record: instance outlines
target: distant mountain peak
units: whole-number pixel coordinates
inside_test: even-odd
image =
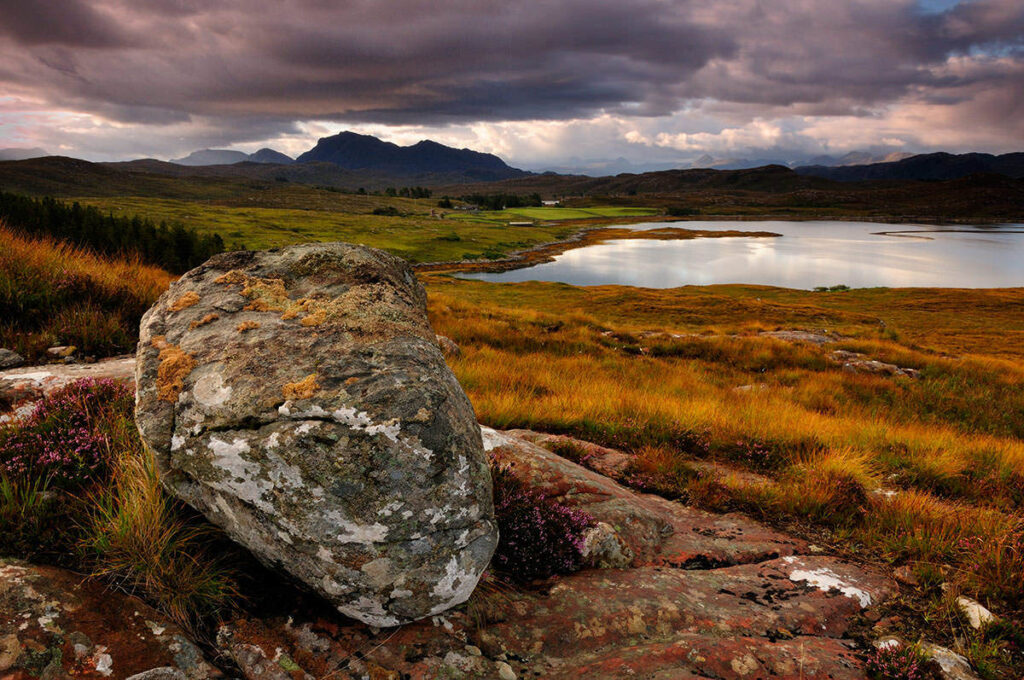
[[[177,159],[173,159],[169,162],[180,165],[193,166],[222,165],[228,165],[241,162],[288,164],[293,162],[293,158],[269,148],[263,148],[251,155],[240,151],[220,149],[204,149],[193,152],[187,156]]]
[[[35,158],[44,157],[49,155],[46,151],[40,148],[27,148],[14,147],[10,148],[4,148],[0,149],[0,161],[4,161],[25,160]]]
[[[402,146],[381,140],[374,136],[345,131],[336,135],[319,139],[315,147],[299,156],[296,162],[329,162],[347,170],[367,171],[396,176],[410,176],[445,173],[460,174],[479,181],[497,180],[523,176],[527,173],[509,166],[497,156],[468,149],[456,149],[431,140],[422,140],[410,146]]]

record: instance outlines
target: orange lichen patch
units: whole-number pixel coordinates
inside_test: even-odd
[[[155,336],[151,342],[152,346],[159,351],[159,360],[157,384],[158,399],[174,403],[177,399],[184,386],[184,381],[197,364],[193,356],[178,347],[167,342],[164,336]]]
[[[237,270],[230,270],[213,281],[216,283],[224,285],[237,284],[244,284],[247,278],[245,274]]]
[[[173,303],[169,307],[170,311],[177,312],[197,304],[200,300],[199,295],[194,291],[188,291],[181,296]]]
[[[237,325],[236,329],[239,333],[254,329],[259,328],[260,324],[256,322],[252,321],[243,321]]]
[[[321,307],[305,317],[301,320],[300,324],[307,327],[318,325],[324,322],[327,317],[327,310]]]
[[[214,313],[210,313],[201,319],[192,321],[189,325],[189,329],[194,329],[208,324],[214,321],[219,319],[219,315]]]
[[[353,376],[345,380],[344,383],[346,385],[350,385],[355,383],[361,380],[357,377]]]
[[[309,375],[302,380],[294,383],[287,383],[282,388],[282,394],[285,399],[310,399],[319,387],[316,381],[316,373]]]
[[[252,301],[244,309],[251,311],[282,311],[287,309],[293,304],[289,298],[283,280],[276,278],[263,278],[253,277],[237,270],[231,270],[214,280],[215,283],[242,286],[241,294]]]

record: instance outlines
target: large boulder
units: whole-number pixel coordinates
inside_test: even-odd
[[[375,249],[339,243],[302,245],[264,252],[235,252],[217,256],[178,279],[143,318],[137,355],[137,422],[145,442],[153,449],[164,485],[272,567],[282,569],[333,603],[343,613],[375,626],[391,626],[443,611],[468,599],[488,563],[497,541],[488,468],[472,406],[445,362],[426,317],[425,292],[404,261]]]

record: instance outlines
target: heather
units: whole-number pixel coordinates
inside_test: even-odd
[[[929,657],[915,645],[904,645],[897,643],[887,645],[878,649],[869,657],[866,668],[870,677],[876,680],[922,680],[932,674],[925,668]]]
[[[64,566],[106,581],[111,586],[147,599],[187,630],[196,631],[228,606],[237,594],[233,577],[215,556],[224,549],[220,535],[163,492],[151,454],[142,446],[134,420],[134,392],[129,384],[103,379],[84,378],[48,395],[22,420],[0,426],[0,555]]]
[[[55,345],[73,345],[84,356],[102,357],[132,351],[137,340],[137,330],[140,317],[165,289],[172,279],[171,275],[161,269],[143,264],[137,259],[102,257],[86,249],[45,237],[33,238],[0,223],[0,346],[17,352],[30,361],[41,359],[47,347]]]
[[[496,518],[500,535],[499,544],[492,561],[495,568],[515,581],[523,582],[578,571],[583,565],[584,557],[583,553],[585,532],[594,525],[594,519],[584,512],[570,507],[519,480],[509,467],[492,466],[492,475]]]

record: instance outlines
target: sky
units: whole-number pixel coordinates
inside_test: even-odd
[[[607,167],[645,169],[686,165],[706,155],[718,159],[760,158],[798,160],[865,149],[873,153],[945,151],[1024,151],[1024,0],[287,0],[0,0],[0,147],[40,147],[51,153],[95,160],[179,157],[199,148],[229,148],[250,152],[267,145],[294,156],[310,148],[318,138],[349,129],[406,145],[424,139],[496,153],[514,166],[533,170]]]

